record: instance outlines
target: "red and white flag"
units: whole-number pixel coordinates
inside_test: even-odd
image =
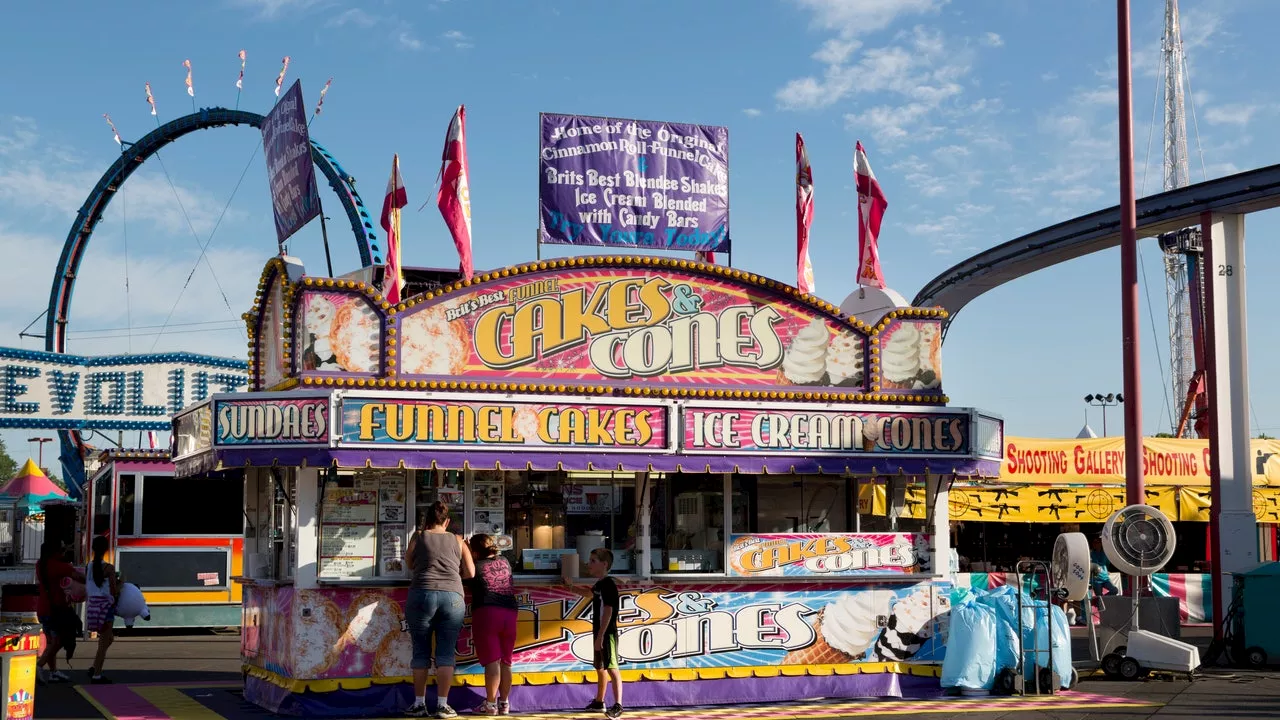
[[[695,260],[709,264],[716,264],[714,251],[695,251]]]
[[[393,167],[388,183],[381,216],[381,224],[387,234],[387,257],[385,266],[382,293],[387,302],[395,304],[400,302],[403,285],[403,278],[401,260],[401,210],[407,203],[407,196],[400,172],[397,153],[393,158]]]
[[[314,116],[318,116],[321,112],[325,97],[331,85],[333,79],[331,76],[327,81],[320,92],[318,102],[314,112]]]
[[[803,139],[800,133],[796,133],[796,205],[798,272],[798,289],[803,293],[814,294],[814,275],[809,253],[810,231],[813,219],[814,208],[812,171]]]
[[[455,242],[460,261],[460,270],[466,280],[470,280],[473,275],[471,244],[472,233],[469,188],[469,169],[466,150],[465,107],[460,105],[450,123],[445,140],[437,199],[438,206]]]
[[[150,449],[155,450],[158,446],[158,437],[156,431],[148,431],[147,433]]]
[[[187,71],[185,82],[188,96],[194,97],[194,93],[192,75],[192,66],[190,60],[186,59],[183,64]]]
[[[857,186],[859,217],[859,262],[856,281],[860,285],[871,286],[884,289],[885,283],[878,252],[878,238],[884,213],[887,207],[887,202],[880,186],[873,173],[862,145],[858,140],[855,151],[855,174]]]
[[[277,78],[275,86],[275,96],[278,98],[281,90],[290,60],[290,56],[285,56],[282,60],[282,68]]]
[[[122,140],[109,114],[104,113],[103,116],[110,127],[112,131],[114,139],[117,144],[122,146]]]
[[[238,78],[236,82],[236,86],[238,90],[242,90],[246,56],[246,51],[242,49],[238,54],[241,64]]]
[[[150,107],[150,114],[156,117],[157,113],[156,106],[152,92],[151,87],[149,82],[145,82],[146,99]]]

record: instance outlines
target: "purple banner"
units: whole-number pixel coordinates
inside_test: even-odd
[[[540,171],[540,242],[559,244],[728,252],[730,248],[728,205],[728,132],[724,127],[554,114],[541,114]]]
[[[293,234],[320,213],[320,202],[313,164],[300,81],[295,82],[267,115],[262,126],[262,135],[278,240],[281,246]]]

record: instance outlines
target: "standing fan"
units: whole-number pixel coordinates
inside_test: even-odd
[[[1156,508],[1141,503],[1123,508],[1112,515],[1105,523],[1102,535],[1103,548],[1108,560],[1122,572],[1137,577],[1147,577],[1158,571],[1171,559],[1176,547],[1176,535],[1170,520]],[[1138,628],[1139,583],[1134,583],[1131,626],[1126,648],[1103,659],[1103,670],[1114,668],[1116,674],[1126,680],[1133,680],[1152,669],[1191,673],[1201,664],[1197,647]]]
[[[1058,535],[1054,546],[1051,564],[1051,573],[1053,586],[1058,588],[1061,599],[1074,602],[1084,599],[1089,589],[1090,571],[1090,555],[1088,541],[1084,533],[1072,532]]]

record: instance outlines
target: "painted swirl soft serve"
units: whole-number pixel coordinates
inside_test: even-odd
[[[796,334],[786,352],[782,365],[782,373],[792,384],[805,385],[821,383],[826,372],[826,358],[830,334],[823,319],[818,317]]]

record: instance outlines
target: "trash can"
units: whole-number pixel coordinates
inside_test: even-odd
[[[36,684],[36,667],[41,637],[38,627],[26,626],[0,627],[0,715],[0,720],[28,720],[34,717],[34,696]]]

